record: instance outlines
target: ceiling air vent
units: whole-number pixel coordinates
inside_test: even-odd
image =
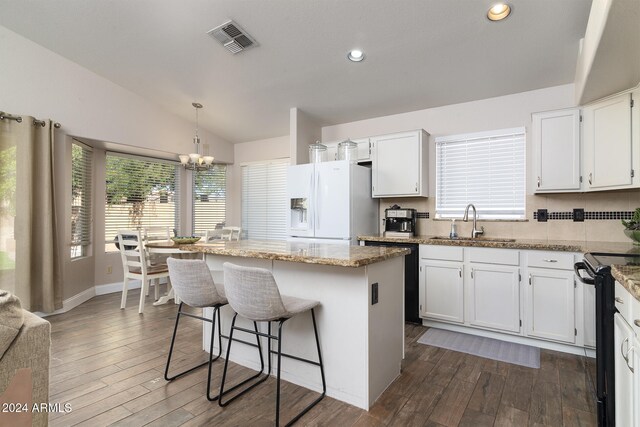
[[[241,28],[238,24],[233,21],[229,21],[209,31],[208,34],[222,44],[229,51],[234,54],[258,45],[256,41]]]

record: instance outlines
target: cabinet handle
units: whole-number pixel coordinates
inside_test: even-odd
[[[459,277],[462,277],[462,268],[459,268]],[[636,323],[640,323],[640,321],[638,320],[636,320]],[[640,324],[639,325],[640,327]]]
[[[543,259],[544,262],[554,263],[559,262],[555,259]]]
[[[638,319],[634,320],[635,327],[636,326],[640,327],[640,319]]]
[[[418,189],[418,183],[416,183],[415,186],[415,190],[417,193]]]
[[[620,349],[621,354],[625,361],[628,361],[627,356],[628,353],[630,349],[628,347],[626,353],[623,349],[625,345],[626,342],[628,346],[629,337],[625,337],[625,339],[621,342]]]
[[[589,173],[589,177],[588,181],[589,179],[589,184],[592,185],[592,173]]]
[[[529,285],[532,285],[532,277],[530,273],[528,279]]]
[[[619,297],[615,297],[615,302],[619,303],[620,304],[624,304],[624,301]]]
[[[471,269],[471,278],[474,278],[474,271],[475,270]]]
[[[541,184],[541,179],[539,175],[537,178],[537,187],[539,188]]]

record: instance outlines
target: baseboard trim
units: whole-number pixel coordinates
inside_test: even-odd
[[[43,318],[50,316],[64,313],[76,307],[92,298],[96,295],[96,291],[95,287],[92,287],[67,299],[63,301],[63,307],[51,313],[33,312],[38,316]]]
[[[581,356],[585,356],[595,358],[595,350],[579,346],[548,341],[538,339],[515,335],[473,328],[462,325],[456,325],[430,320],[423,319],[422,322],[424,326],[442,329],[446,330],[474,335],[521,344],[568,353]]]
[[[95,295],[103,295],[122,292],[123,282],[115,282],[110,284],[96,285],[95,288]],[[135,289],[139,289],[141,286],[141,280],[130,280],[128,289],[130,290]]]

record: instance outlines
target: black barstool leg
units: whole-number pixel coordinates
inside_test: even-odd
[[[314,330],[316,344],[321,375],[323,390],[321,398],[325,396],[326,392],[326,383],[323,363],[320,346],[314,309],[311,309],[311,313]]]
[[[170,363],[177,333],[179,322],[180,315],[182,314],[182,309],[183,303],[181,302],[179,306],[173,333],[164,376],[165,380],[170,381],[197,369],[207,364],[207,363],[211,364],[211,362],[216,360],[219,356],[214,359],[211,359],[211,352],[209,355],[209,361],[206,361],[191,368],[170,377],[169,374]],[[219,309],[219,305],[218,308],[214,307],[214,311],[211,320],[203,319],[212,323],[212,340],[213,338],[213,333],[215,329],[215,320],[216,310]]]
[[[271,334],[271,321],[268,321],[268,336],[269,334],[268,343],[268,371],[268,375],[271,375],[272,371],[272,361],[271,354],[272,356],[271,347],[271,339],[272,341]]]
[[[281,374],[281,359],[282,335],[282,328],[284,320],[279,321],[278,335],[277,356],[277,374],[276,397],[276,402],[275,427],[279,427],[280,405],[280,396]]]
[[[170,381],[176,377],[169,377],[168,374],[171,359],[175,341],[176,336],[182,307],[183,303],[180,303],[176,317],[176,321],[174,327],[174,329],[170,346],[170,352],[169,350],[164,376],[165,380]]]
[[[233,340],[233,332],[235,328],[235,323],[237,316],[237,312],[233,318],[232,324],[228,340],[227,355],[225,363],[218,401],[219,406],[223,407],[226,406],[233,401],[269,378],[269,374],[264,375],[264,358],[262,353],[260,337],[258,334],[257,322],[254,321],[254,328],[257,341],[257,346],[260,354],[261,370],[256,374],[244,380],[225,391],[224,390],[224,384],[226,380],[226,376],[230,352],[231,344]],[[261,378],[225,402],[223,402],[223,396],[251,381],[260,377],[261,375],[263,377]]]
[[[237,312],[233,317],[229,335],[227,349],[225,362],[223,372],[220,388],[219,394],[219,398],[218,400],[219,406],[226,406],[222,402],[222,397],[224,394],[224,387],[228,365],[231,345],[233,338],[233,334],[235,323],[237,316]]]
[[[321,395],[307,406],[297,415],[284,426],[288,427],[292,425],[325,397],[326,393],[326,383],[324,374],[324,370],[320,347],[316,321],[315,316],[314,309],[311,309],[311,313],[317,350],[318,354],[319,366],[320,367],[323,390]],[[276,419],[278,418],[278,414],[276,414]]]
[[[222,349],[222,341],[221,326],[222,326],[220,318],[220,311],[219,308],[217,313],[218,329],[218,333],[219,349],[218,356],[216,357],[216,361],[221,355]]]
[[[211,381],[212,367],[212,363],[220,357],[221,351],[220,347],[219,352],[215,359],[213,357],[213,345],[215,337],[216,317],[216,313],[218,317],[219,335],[220,338],[220,323],[219,306],[215,306],[212,318],[212,329],[210,338],[209,359],[208,371],[207,384],[207,398],[209,401],[213,401],[217,400],[219,396],[211,397]]]

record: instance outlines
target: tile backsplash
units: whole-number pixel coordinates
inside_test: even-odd
[[[636,208],[640,207],[640,189],[602,192],[536,195],[526,195],[526,221],[503,222],[489,221],[478,221],[484,227],[486,236],[504,238],[537,239],[604,241],[613,242],[630,242],[624,234],[620,219],[629,217]],[[435,197],[428,198],[405,198],[381,199],[379,207],[381,230],[384,210],[394,204],[407,208],[414,208],[420,213],[428,213],[428,215],[418,215],[417,224],[417,235],[448,235],[451,221],[435,220]],[[463,236],[471,234],[471,222],[456,221],[458,225],[458,234]],[[584,209],[585,218],[584,222],[573,222],[573,209]],[[537,222],[537,209],[547,209],[549,216],[548,222]]]

